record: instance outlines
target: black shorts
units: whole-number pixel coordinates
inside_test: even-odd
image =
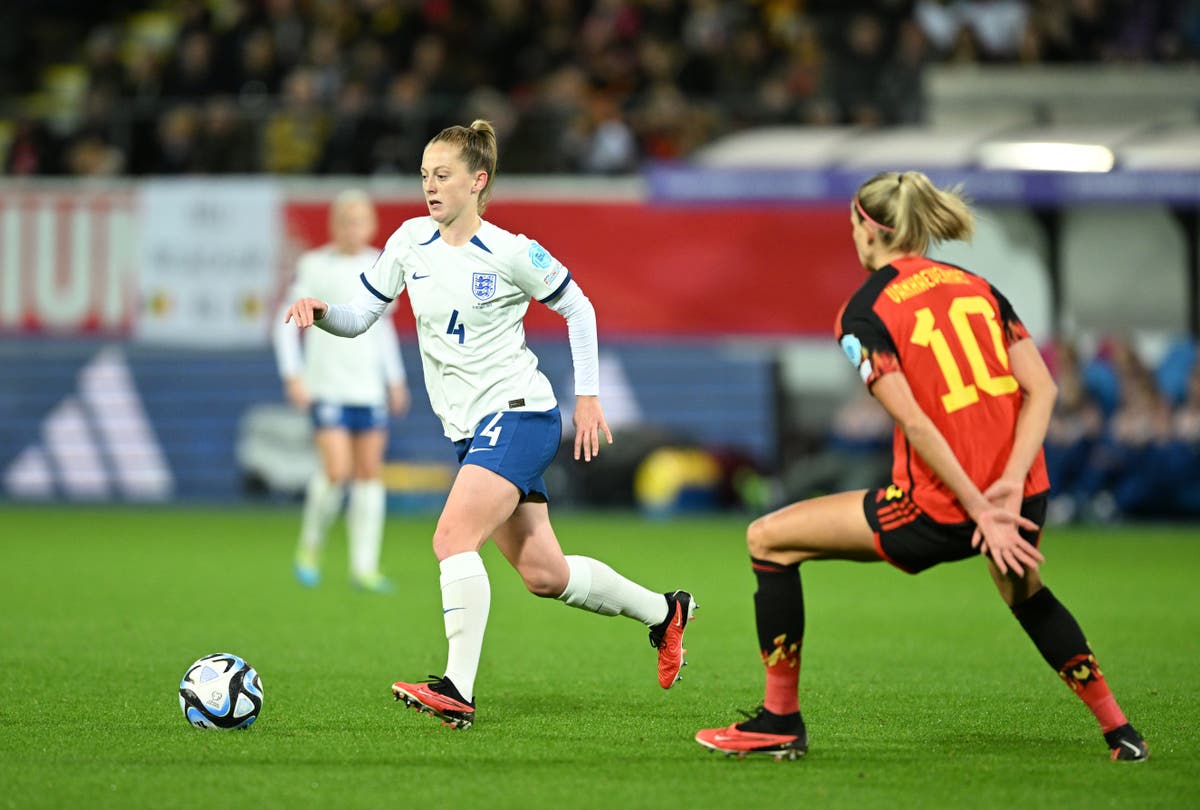
[[[938,523],[927,516],[898,487],[893,486],[879,490],[869,490],[864,497],[864,512],[873,531],[876,550],[881,558],[908,573],[915,574],[941,563],[957,561],[977,555],[980,551],[970,545],[976,524],[970,521],[952,524]],[[1043,525],[1047,508],[1047,495],[1043,493],[1024,499],[1021,513],[1039,526]],[[1035,547],[1039,545],[1041,530],[1018,530],[1022,538]]]

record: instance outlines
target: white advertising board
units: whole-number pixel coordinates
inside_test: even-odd
[[[282,231],[281,195],[272,181],[152,180],[139,187],[137,208],[138,254],[138,315],[134,321],[135,337],[140,341],[171,345],[233,348],[261,346],[268,342],[268,309],[274,299]]]

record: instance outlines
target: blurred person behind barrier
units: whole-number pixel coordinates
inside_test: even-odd
[[[407,412],[410,399],[394,326],[389,318],[374,326],[362,341],[349,341],[316,329],[307,334],[302,350],[299,331],[284,324],[282,312],[274,333],[276,355],[287,398],[296,407],[310,411],[321,466],[307,485],[300,534],[294,562],[295,575],[302,585],[313,587],[320,581],[320,556],[328,529],[340,511],[348,488],[346,516],[351,584],[360,589],[384,593],[392,587],[379,571],[386,507],[386,494],[381,475],[387,440],[388,411],[399,416]],[[364,192],[349,190],[338,195],[330,209],[330,243],[301,255],[287,301],[306,296],[321,296],[323,300],[345,301],[360,289],[360,275],[371,267],[379,252],[371,245],[378,224],[371,200]]]

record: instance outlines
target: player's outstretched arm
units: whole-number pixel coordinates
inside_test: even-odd
[[[1019,514],[994,504],[981,492],[964,470],[941,432],[918,405],[903,372],[886,373],[873,384],[872,392],[900,427],[912,447],[954,494],[979,529],[987,552],[1004,574],[1011,570],[1022,576],[1026,569],[1035,569],[1043,559],[1039,552],[1020,537],[1017,529],[1037,530],[1037,525]]]
[[[382,316],[388,305],[388,300],[381,300],[369,291],[364,290],[345,304],[332,305],[317,299],[303,298],[298,300],[289,308],[285,321],[294,320],[297,326],[302,329],[315,324],[324,331],[343,337],[355,337],[366,331]]]

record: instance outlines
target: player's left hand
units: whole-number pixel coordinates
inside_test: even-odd
[[[1008,481],[1004,479],[999,479],[994,482],[982,493],[985,499],[998,508],[1006,511],[1014,515],[1020,515],[1023,498],[1023,482]],[[972,546],[980,549],[985,553],[989,553],[983,534],[977,524],[972,537]]]
[[[600,447],[599,439],[600,433],[604,435],[609,445],[613,444],[613,438],[605,420],[598,396],[577,396],[573,420],[575,426],[574,459],[579,460],[582,456],[584,461],[590,462],[594,456],[598,456]]]

